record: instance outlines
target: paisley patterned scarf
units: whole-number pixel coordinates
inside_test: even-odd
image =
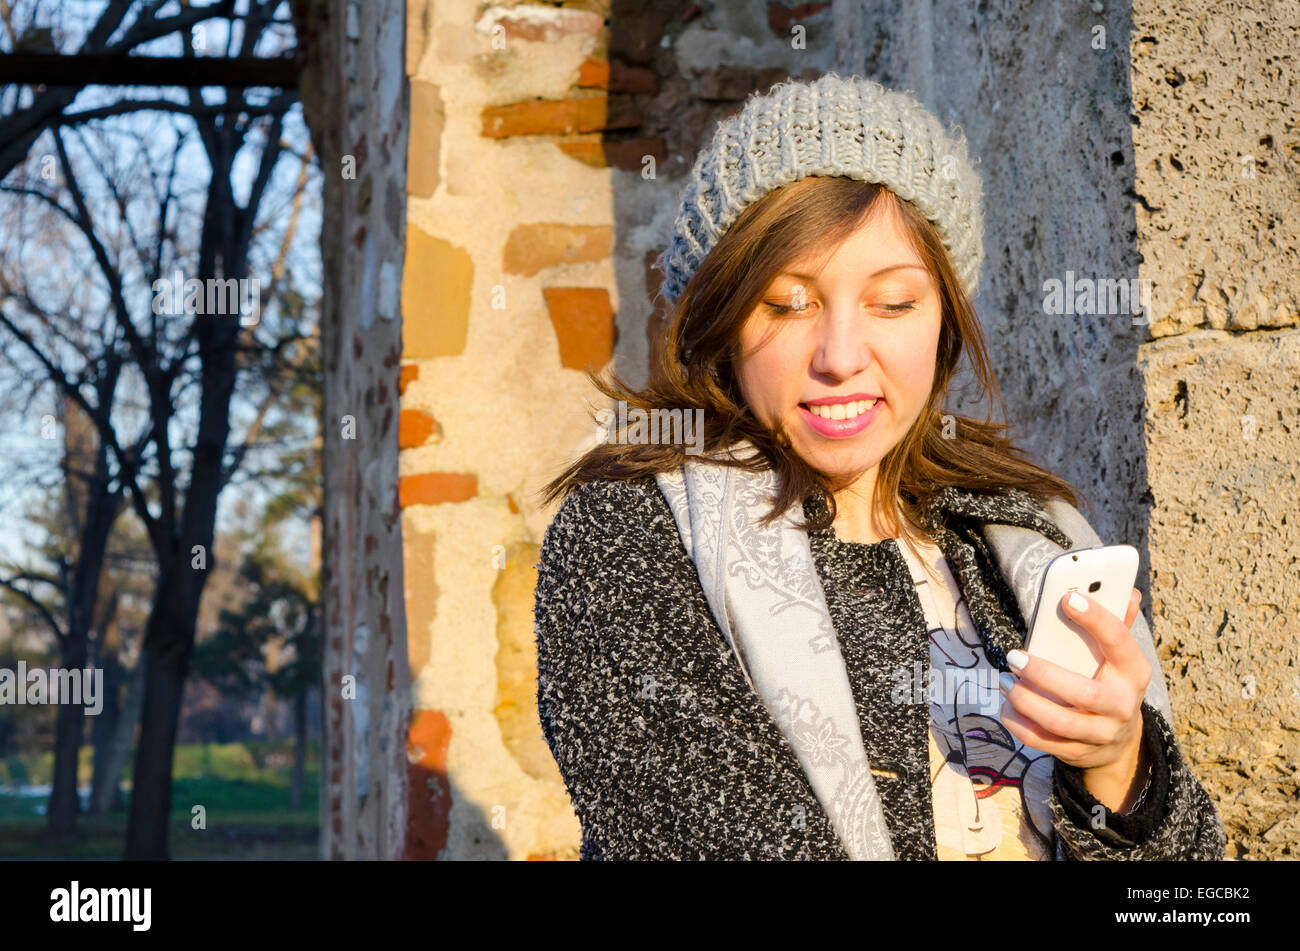
[[[774,471],[752,472],[699,456],[655,478],[673,514],[686,550],[694,562],[712,614],[745,675],[795,749],[810,782],[851,859],[890,861],[896,857],[866,754],[850,683],[812,556],[808,535],[794,524],[798,514],[792,510],[766,528],[758,520],[769,511],[776,486]],[[1059,553],[1103,544],[1082,515],[1065,501],[1049,500],[1044,508],[1051,522],[1031,515],[1021,521],[1042,523],[1035,528],[999,523],[996,505],[983,521],[983,540],[1025,619],[1032,615],[1042,570]],[[837,731],[849,738],[852,752],[847,766],[843,759],[816,758],[794,740],[791,698],[814,697]],[[1131,629],[1153,668],[1145,698],[1171,720],[1167,691],[1148,627],[1140,613]],[[1004,650],[1023,646],[1013,627],[990,632],[990,660],[1004,667]],[[734,458],[749,459],[758,449],[744,440],[731,448]],[[1009,505],[1029,497],[1011,489]],[[960,550],[983,541],[973,535]],[[952,565],[959,575],[972,566]]]

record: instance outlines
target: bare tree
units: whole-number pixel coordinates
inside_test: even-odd
[[[64,5],[73,12],[73,20],[60,28],[41,21],[42,4],[37,0],[23,4],[0,0],[0,50],[8,54],[55,54],[123,58],[165,38],[181,37],[188,51],[192,31],[216,20],[234,24],[244,18],[236,0],[221,0],[204,6],[181,2],[177,7],[163,0],[104,0],[97,13],[85,14],[93,5]],[[190,115],[197,109],[219,113],[224,106],[208,106],[166,96],[132,97],[119,90],[105,95],[105,102],[72,110],[83,84],[25,86],[16,83],[0,90],[0,181],[23,162],[44,130],[142,110],[167,111]],[[258,27],[258,39],[272,26],[291,36],[288,15],[277,16],[280,0],[253,2],[248,18]],[[249,103],[249,116],[268,114],[276,107]],[[99,76],[97,83],[112,81]]]
[[[81,178],[99,170],[89,158],[75,169],[68,143],[89,154],[85,136],[55,128],[50,135],[63,180],[59,191],[34,182],[1,189],[54,210],[78,231],[102,286],[106,309],[113,319],[123,358],[139,378],[144,396],[143,420],[136,438],[123,439],[113,417],[86,390],[84,373],[70,373],[31,332],[0,310],[0,323],[92,422],[112,462],[112,473],[148,534],[159,573],[143,641],[144,690],[126,849],[127,858],[166,858],[173,752],[183,692],[214,535],[218,499],[255,444],[257,429],[278,391],[272,377],[307,333],[281,319],[277,338],[263,340],[268,321],[244,328],[240,314],[182,316],[159,311],[159,297],[144,294],[177,269],[204,289],[247,280],[255,249],[284,231],[284,215],[264,209],[282,155],[296,155],[305,165],[308,155],[282,139],[292,94],[259,95],[228,88],[220,110],[193,90],[187,90],[188,116],[173,115],[170,137],[177,147],[169,164],[152,155],[146,163],[154,207],[147,235],[112,175],[101,175],[102,191],[111,198],[93,208]],[[232,399],[238,377],[245,372],[265,383],[268,394],[244,438],[231,447]],[[253,3],[230,39],[234,55],[251,55],[275,20],[276,2]],[[179,155],[191,135],[199,143],[209,171],[202,189],[186,193]],[[248,161],[253,169],[245,201],[236,201],[236,161]],[[191,248],[182,213],[188,200],[200,210]],[[261,297],[260,310],[268,315],[278,289],[273,275]],[[7,296],[5,301],[32,318],[43,316],[25,300]],[[282,183],[278,190],[291,212],[295,207],[292,187]],[[192,430],[186,433],[185,405],[195,408]],[[261,264],[274,271],[275,254]],[[107,358],[100,353],[88,362],[98,365]],[[129,301],[151,301],[147,309]]]
[[[65,547],[60,551],[47,551],[46,570],[33,565],[0,571],[0,585],[29,604],[48,627],[58,645],[60,667],[77,670],[87,667],[91,635],[109,538],[124,504],[124,486],[111,476],[108,454],[89,420],[76,411],[62,410],[57,417],[64,420],[64,447],[59,468],[63,501],[48,517],[47,530]],[[57,838],[74,834],[79,805],[76,787],[77,759],[84,723],[84,703],[58,705],[52,792],[47,814],[47,830]],[[110,346],[94,364],[82,368],[81,381],[97,405],[112,411],[122,367],[122,355]],[[17,300],[42,317],[48,317],[26,293],[15,293],[6,269],[0,269],[0,290],[6,302]],[[53,418],[45,422],[53,437]]]

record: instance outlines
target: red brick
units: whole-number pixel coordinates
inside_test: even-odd
[[[584,88],[600,88],[612,92],[654,95],[658,90],[658,77],[652,70],[628,65],[616,60],[604,60],[588,57],[581,64],[577,86]]]
[[[416,710],[413,715],[407,734],[408,786],[408,816],[403,855],[404,860],[435,860],[447,844],[452,796],[446,768],[447,752],[452,732],[448,719],[442,712],[434,710]]]
[[[616,141],[607,141],[594,136],[586,138],[576,138],[557,142],[558,148],[573,158],[593,167],[611,167],[634,171],[641,171],[645,154],[655,156],[656,175],[666,159],[666,147],[663,139],[658,137]]]
[[[418,379],[419,373],[419,364],[409,364],[402,367],[401,366],[398,385],[400,395],[404,394],[405,388],[412,381]]]
[[[769,2],[768,7],[768,24],[774,34],[783,38],[790,37],[791,26],[832,7],[832,2],[807,2],[788,7],[779,3]]]
[[[578,161],[595,168],[608,167],[601,141],[599,136],[584,136],[555,142],[557,146],[564,153]]]
[[[612,20],[617,26],[609,31],[609,56],[639,65],[649,66],[660,47],[660,42],[667,22],[677,14],[680,8],[678,3],[660,2],[656,3],[624,3],[613,13]]]
[[[399,449],[413,448],[424,444],[432,434],[438,431],[438,424],[432,416],[420,410],[402,410],[399,419]]]
[[[613,129],[634,128],[641,124],[641,115],[633,104],[618,97],[597,95],[563,100],[544,100],[540,99],[483,108],[481,135],[498,138],[519,135],[553,134],[557,135]]]
[[[611,358],[616,336],[613,312],[608,291],[603,288],[577,287],[552,287],[542,289],[559,345],[562,366],[573,369],[599,371]]]
[[[418,474],[399,478],[399,499],[402,507],[419,504],[436,504],[465,501],[477,495],[477,476],[473,474],[457,473],[435,473]]]
[[[743,100],[756,89],[756,72],[753,68],[729,66],[721,66],[713,68],[693,70],[696,76],[696,94],[699,99],[709,101],[736,101]]]

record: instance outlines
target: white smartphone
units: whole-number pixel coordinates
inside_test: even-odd
[[[1085,593],[1122,620],[1126,613],[1136,579],[1139,557],[1136,549],[1129,545],[1112,545],[1066,552],[1054,558],[1044,571],[1025,649],[1028,654],[1046,659],[1088,678],[1094,677],[1104,659],[1101,649],[1083,628],[1067,617],[1060,605],[1062,598],[1072,591]],[[1070,706],[1044,689],[1035,688],[1050,700]]]

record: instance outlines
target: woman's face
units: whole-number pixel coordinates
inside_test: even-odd
[[[924,407],[932,387],[941,322],[941,302],[937,286],[906,238],[902,221],[891,201],[878,202],[870,220],[841,243],[819,270],[817,255],[802,257],[774,279],[741,330],[737,378],[748,407],[770,428],[783,424],[797,453],[807,462],[849,482],[870,470],[903,438]]]

